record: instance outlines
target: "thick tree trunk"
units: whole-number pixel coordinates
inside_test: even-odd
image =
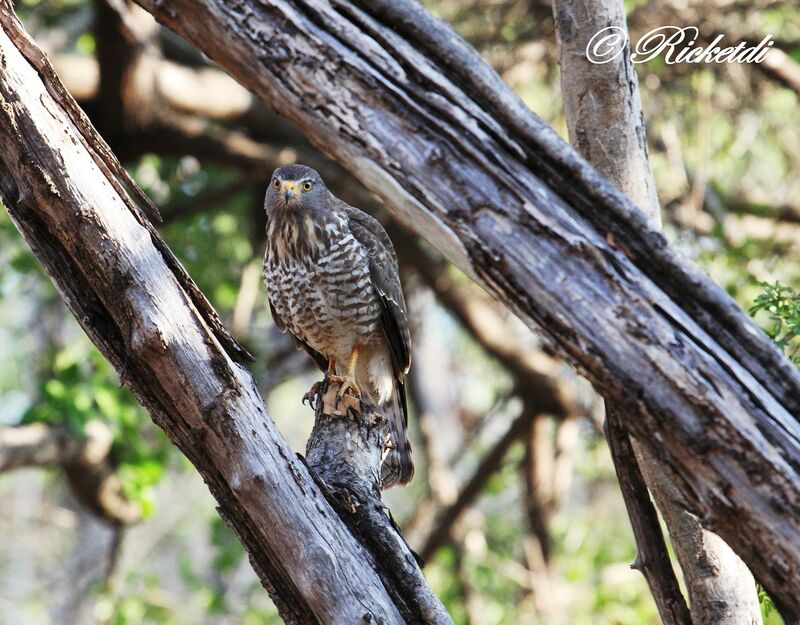
[[[681,478],[679,486],[696,513],[740,554],[786,613],[800,608],[800,424],[800,375],[735,303],[717,285],[669,246],[657,227],[529,111],[465,42],[417,5],[404,0],[301,2],[274,0],[177,0],[167,3],[139,0],[140,4],[215,60],[385,200],[390,209],[503,301],[594,383],[600,392],[624,408],[626,426]]]
[[[409,552],[398,549],[397,556],[411,561],[395,572],[385,557],[382,562],[354,537],[321,492],[311,473],[287,446],[268,417],[251,377],[235,359],[246,355],[221,326],[216,314],[123,188],[122,169],[57,80],[43,55],[27,38],[6,2],[0,2],[0,193],[12,219],[50,275],[70,309],[156,421],[199,470],[219,504],[221,512],[249,552],[252,563],[287,623],[450,623],[448,618],[428,589]],[[388,569],[392,577],[391,589],[383,582]]]
[[[645,128],[635,68],[630,60],[627,40],[619,36],[627,31],[623,0],[553,0],[554,19],[558,38],[562,93],[570,142],[593,165],[657,223],[661,222],[660,208],[648,157]],[[690,598],[691,620],[694,625],[754,625],[762,621],[754,579],[742,562],[720,538],[703,529],[697,516],[687,509],[687,502],[674,483],[676,479],[671,470],[634,439],[635,456],[626,453],[626,461],[614,451],[626,447],[615,432],[618,441],[610,446],[618,473],[641,470],[665,520],[682,569]],[[636,509],[651,506],[647,490],[637,494],[646,500],[638,503],[627,502],[640,551],[637,563],[647,578],[664,623],[686,623],[684,603],[665,551],[658,555],[652,554],[654,540],[642,542],[644,519],[633,519]],[[624,52],[609,62],[598,63],[590,61],[592,37],[609,27],[616,27],[619,38],[616,49],[624,48]],[[610,432],[620,418],[617,407],[609,403],[607,409]],[[657,518],[647,513],[653,527],[649,531],[654,539],[661,534]],[[623,494],[630,498],[632,491],[623,489]],[[663,567],[663,571],[655,571],[650,567]],[[638,478],[634,476],[628,480],[634,484]]]

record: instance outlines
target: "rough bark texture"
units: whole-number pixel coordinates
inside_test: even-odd
[[[626,425],[681,477],[679,486],[698,515],[740,553],[785,612],[800,608],[800,424],[800,375],[726,293],[671,248],[653,223],[532,114],[464,41],[417,5],[404,0],[371,2],[250,0],[177,0],[167,3],[139,0],[140,4],[211,57],[353,173],[366,187],[384,199],[391,210],[503,301],[594,383],[599,392],[624,407]]]
[[[380,498],[380,464],[387,433],[385,422],[372,406],[365,404],[349,395],[337,399],[338,385],[330,384],[317,405],[314,428],[307,444],[306,461],[313,471],[324,483],[323,490],[353,531],[368,547],[375,560],[375,566],[385,586],[389,591],[408,623],[453,624],[445,609],[427,584],[414,555],[401,536]]]
[[[595,34],[610,26],[618,28],[618,33],[628,32],[622,0],[552,0],[559,47],[562,92],[570,142],[584,157],[659,225],[662,217],[648,158],[646,134],[636,72],[629,55],[629,45],[624,44],[625,51],[609,62],[595,63],[588,58],[595,51],[588,49]],[[634,439],[631,444],[636,456],[626,453],[624,462],[614,451],[628,450],[621,440],[610,446],[618,473],[641,471],[664,517],[686,581],[691,607],[691,620],[694,625],[753,625],[761,622],[760,608],[753,578],[746,567],[720,538],[703,529],[697,516],[689,510],[686,499],[674,485],[676,478],[668,467]],[[684,602],[663,544],[657,518],[646,511],[651,506],[647,490],[622,489],[625,497],[638,496],[648,499],[638,503],[626,501],[641,552],[640,563],[664,622],[687,622]],[[619,428],[618,407],[609,401],[606,406],[612,432]],[[640,481],[637,475],[626,477],[630,484]],[[632,518],[638,510],[646,514],[642,519]],[[648,522],[657,525],[646,531],[643,525]],[[653,567],[665,567],[664,571],[654,571]]]
[[[1,2],[0,13],[0,195],[12,219],[53,280],[72,312],[157,422],[200,471],[220,506],[220,511],[249,551],[252,563],[287,623],[405,623],[404,619],[376,571],[374,561],[327,502],[305,465],[290,451],[266,413],[251,377],[236,361],[246,354],[224,330],[216,315],[153,228],[126,193],[117,174],[122,168],[61,87],[40,51],[27,38],[5,2]]]

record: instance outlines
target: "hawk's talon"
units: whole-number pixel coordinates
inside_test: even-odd
[[[340,383],[340,387],[337,392],[337,396],[340,400],[346,392],[350,391],[350,394],[359,398],[361,397],[361,392],[352,376],[331,376],[334,380]]]
[[[361,400],[361,392],[352,376],[346,376],[330,375],[328,378],[328,382],[337,383],[341,386],[337,391],[336,396],[336,402],[334,407],[338,409],[340,401],[345,394],[349,392],[349,394]]]
[[[324,389],[323,388],[324,381],[316,381],[311,387],[302,397],[301,404],[305,405],[306,401],[308,401],[308,405],[313,409],[316,410],[315,403],[318,403],[319,398]]]

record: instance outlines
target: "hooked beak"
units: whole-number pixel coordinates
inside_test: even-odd
[[[285,203],[288,204],[290,199],[295,196],[295,185],[294,181],[286,181],[282,183],[281,190],[282,191]]]

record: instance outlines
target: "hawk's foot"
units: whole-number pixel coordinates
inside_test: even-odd
[[[311,387],[303,396],[301,403],[305,405],[306,401],[312,409],[316,410],[315,404],[319,401],[324,385],[327,381],[316,381]]]
[[[360,398],[361,392],[355,383],[354,376],[349,375],[345,376],[332,375],[328,377],[329,382],[334,382],[340,384],[340,388],[338,389],[337,396],[340,400],[344,395],[345,393],[349,391],[351,395]]]

